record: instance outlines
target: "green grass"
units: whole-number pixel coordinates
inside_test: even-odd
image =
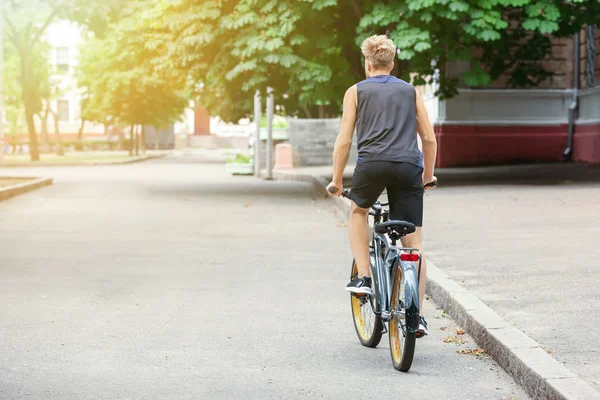
[[[145,156],[130,156],[127,152],[119,151],[107,152],[77,152],[67,153],[63,156],[58,156],[54,153],[50,154],[40,154],[40,162],[30,162],[30,154],[19,154],[15,155],[9,154],[4,156],[3,162],[8,165],[13,164],[49,165],[57,164],[96,163],[109,163],[130,160],[134,160]]]

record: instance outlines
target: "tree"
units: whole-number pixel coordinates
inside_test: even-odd
[[[37,135],[35,130],[34,117],[41,109],[41,103],[40,90],[43,83],[43,77],[47,75],[39,61],[44,59],[44,49],[43,36],[47,28],[63,9],[65,3],[61,1],[43,0],[6,0],[3,5],[3,15],[7,38],[14,47],[19,57],[20,64],[19,78],[26,122],[28,127],[30,152],[32,161],[39,161],[39,153]]]
[[[50,46],[46,43],[42,41],[39,46],[42,50],[39,55],[35,69],[37,71],[35,75],[40,84],[38,91],[38,95],[41,101],[41,106],[38,115],[41,121],[41,137],[43,145],[49,145],[47,123],[48,125],[48,117],[52,114],[54,125],[54,131],[56,143],[56,149],[57,155],[64,156],[64,150],[60,134],[59,123],[58,109],[53,109],[51,105],[52,101],[60,98],[63,93],[63,89],[61,83],[61,79],[54,74],[55,69],[51,64],[49,60]]]
[[[187,77],[167,70],[157,71],[147,62],[148,52],[144,47],[137,46],[137,41],[144,40],[130,35],[131,27],[138,23],[136,16],[143,4],[133,3],[124,12],[118,23],[113,23],[103,38],[92,37],[82,49],[78,77],[78,86],[84,90],[85,106],[82,111],[82,117],[87,120],[105,123],[108,117],[112,123],[130,125],[131,146],[137,142],[136,126],[152,125],[163,128],[180,117],[188,103],[188,94],[185,90]],[[145,31],[139,30],[139,35],[145,38],[151,34],[150,30]]]
[[[343,92],[351,83],[364,77],[359,45],[365,37],[376,33],[389,35],[400,49],[394,73],[408,79],[411,73],[416,84],[429,80],[438,80],[440,97],[456,96],[459,77],[447,72],[447,66],[454,61],[469,61],[472,67],[461,76],[468,86],[485,86],[502,74],[509,73],[513,87],[536,86],[551,73],[543,69],[538,62],[550,52],[548,35],[564,36],[578,31],[584,24],[600,22],[599,0],[546,1],[530,0],[308,0],[303,1],[283,0],[162,0],[139,12],[138,23],[130,25],[132,37],[152,27],[152,36],[139,35],[136,45],[149,51],[150,61],[155,69],[176,71],[187,76],[191,85],[203,83],[202,104],[226,120],[235,120],[252,112],[252,92],[272,86],[279,95],[278,103],[291,113],[301,113],[308,116],[339,113]]]
[[[12,45],[5,39],[3,54],[4,55],[3,66],[4,96],[4,107],[6,122],[5,128],[7,133],[14,137],[13,143],[16,144],[17,135],[25,131],[26,127],[24,124],[24,115],[22,101],[21,86],[19,82],[20,61],[17,53]]]
[[[354,29],[357,19],[352,25],[344,22],[349,4],[338,5],[335,0],[280,1],[276,0],[241,0],[231,1],[177,0],[160,2],[140,13],[132,35],[140,39],[138,32],[151,28],[152,32],[147,41],[135,44],[149,50],[152,64],[156,70],[178,71],[182,76],[186,76],[192,86],[203,82],[203,105],[226,120],[236,120],[247,115],[252,108],[252,94],[257,89],[265,90],[267,86],[274,87],[280,104],[292,113],[301,112],[308,116],[315,116],[320,107],[322,115],[328,111],[337,114],[342,98],[337,95],[361,75],[362,67],[348,61],[343,54],[355,36]],[[353,54],[354,59],[360,61],[359,54]]]
[[[565,36],[580,31],[584,24],[600,22],[600,2],[596,0],[551,1],[523,0],[413,0],[409,1],[378,1],[361,20],[356,43],[374,32],[387,33],[398,46],[401,69],[406,78],[410,72],[418,74],[417,83],[423,82],[427,77],[437,77],[441,97],[455,96],[458,77],[447,74],[445,70],[448,62],[462,61],[471,62],[471,69],[463,74],[464,82],[470,86],[485,86],[507,71],[511,76],[510,84],[514,87],[536,86],[551,73],[540,66],[538,61],[548,55],[551,49],[548,35]],[[441,72],[436,76],[436,69]]]

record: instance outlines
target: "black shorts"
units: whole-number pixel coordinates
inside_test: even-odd
[[[422,179],[423,168],[413,164],[404,162],[369,161],[356,164],[352,181],[351,198],[358,207],[369,208],[375,203],[382,194],[383,190],[387,188],[388,199],[390,206],[390,219],[407,221],[412,223],[416,226],[422,226],[424,189]]]

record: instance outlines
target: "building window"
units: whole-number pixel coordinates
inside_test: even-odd
[[[67,73],[69,70],[69,48],[67,47],[59,47],[56,49],[57,59],[57,71],[60,73]]]
[[[57,103],[57,109],[59,121],[69,121],[69,104],[68,100],[58,100]]]

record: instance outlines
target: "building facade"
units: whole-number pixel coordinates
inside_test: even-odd
[[[79,61],[79,50],[84,40],[84,33],[80,26],[72,22],[60,20],[50,25],[46,32],[46,40],[51,47],[50,60],[55,72],[51,78],[57,85],[59,90],[56,98],[50,101],[50,106],[57,114],[59,118],[59,130],[63,139],[68,140],[74,140],[81,126],[81,109],[82,91],[77,87],[76,72]],[[100,137],[104,135],[104,126],[86,121],[83,131],[86,137]],[[55,132],[54,123],[50,117],[47,123],[48,131],[52,136]],[[42,120],[36,119],[37,131],[40,132]]]
[[[565,160],[600,164],[600,81],[600,29],[584,29],[577,38],[563,39],[553,39],[551,56],[542,63],[554,74],[535,89],[507,89],[507,77],[501,77],[490,88],[480,89],[461,88],[457,97],[442,102],[432,95],[435,88],[429,87],[424,89],[427,105],[438,140],[438,167],[503,164],[530,162],[557,162]],[[455,67],[457,73],[470,66],[460,65]],[[574,49],[579,41],[579,55]]]

